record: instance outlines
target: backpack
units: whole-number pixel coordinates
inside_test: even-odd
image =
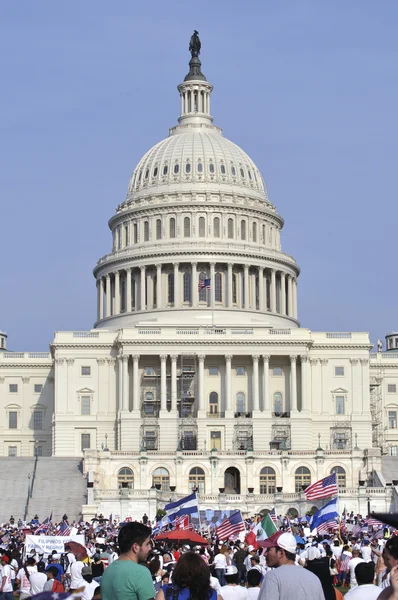
[[[65,591],[62,583],[56,579],[53,580],[52,592],[59,592],[61,593]]]

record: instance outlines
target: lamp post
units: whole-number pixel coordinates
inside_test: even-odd
[[[368,495],[367,500],[367,514],[369,518],[370,515],[370,498]]]

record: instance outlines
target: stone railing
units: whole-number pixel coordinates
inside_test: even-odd
[[[39,359],[52,360],[51,354],[47,352],[5,352],[0,354],[0,359],[6,360],[13,359]]]

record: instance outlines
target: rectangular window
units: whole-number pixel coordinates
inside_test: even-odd
[[[390,456],[397,456],[398,454],[398,446],[391,446],[390,449]]]
[[[340,366],[336,366],[335,369],[335,376],[344,376],[344,367]]]
[[[34,384],[34,393],[42,393],[43,389],[43,384]]]
[[[214,376],[219,374],[219,370],[218,367],[209,367],[209,375],[213,375]]]
[[[346,449],[347,444],[347,440],[348,441],[345,433],[337,433],[335,439],[335,449],[342,450]]]
[[[144,375],[147,376],[151,376],[155,374],[155,370],[153,366],[148,366],[144,367]]]
[[[17,411],[10,411],[8,415],[9,417],[9,429],[17,429]]]
[[[157,440],[156,431],[152,430],[146,430],[144,433],[144,447],[148,450],[157,450]]]
[[[91,374],[91,367],[89,366],[82,366],[81,369],[81,375],[84,376],[90,376]]]
[[[17,455],[17,446],[9,446],[8,449],[8,456],[11,457],[16,457]]]
[[[196,436],[195,436],[193,431],[184,431],[183,436],[183,449],[188,450],[196,450]]]
[[[41,411],[34,411],[33,414],[33,428],[36,430],[42,430],[43,428],[43,412]]]
[[[9,393],[18,393],[18,384],[9,384]]]
[[[34,456],[42,457],[43,455],[43,447],[42,445],[38,445],[34,447],[34,451],[33,452]]]
[[[388,425],[389,429],[396,429],[397,427],[397,411],[388,411]]]
[[[283,374],[282,368],[280,367],[273,367],[272,372],[273,376],[282,376]]]
[[[90,415],[91,411],[91,397],[89,396],[81,396],[81,414],[84,415]]]
[[[396,393],[396,384],[388,384],[388,393]]]
[[[221,431],[211,431],[210,434],[210,442],[211,440],[210,447],[211,445],[210,449],[211,451],[214,447],[217,450],[221,450]]]
[[[245,375],[245,367],[236,367],[235,371],[237,376],[241,376]]]
[[[83,451],[86,449],[90,449],[91,443],[91,434],[83,433],[85,434],[81,434],[81,451]]]
[[[345,413],[345,397],[343,396],[336,396],[335,401],[336,399],[336,414],[339,415],[344,415]]]

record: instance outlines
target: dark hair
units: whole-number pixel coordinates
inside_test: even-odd
[[[256,562],[258,565],[260,562],[260,557],[257,555],[255,555],[251,557],[250,560]]]
[[[39,562],[37,565],[37,571],[41,573],[43,573],[45,570],[45,564],[43,562]]]
[[[225,579],[227,583],[227,584],[232,583],[233,584],[238,582],[239,577],[239,573],[235,573],[231,574],[224,574]]]
[[[52,577],[57,578],[58,574],[58,570],[54,565],[53,567],[49,567],[47,570],[47,572],[49,572],[54,576]]]
[[[395,537],[392,537],[386,542],[385,549],[390,553],[393,558],[397,560],[398,558],[398,536],[393,536]]]
[[[373,583],[375,572],[375,566],[373,562],[363,562],[358,564],[355,568],[355,575],[359,586],[360,585],[365,584],[369,584]]]
[[[196,553],[190,551],[183,554],[178,561],[173,573],[173,583],[180,588],[188,588],[190,593],[191,600],[208,600],[212,592],[210,585],[210,571],[203,559]]]
[[[130,551],[133,544],[142,545],[146,539],[150,536],[152,532],[151,528],[138,522],[131,522],[123,526],[120,530],[118,537],[119,548],[121,553],[125,553]]]
[[[32,557],[28,557],[26,561],[26,565],[29,566],[34,566],[36,563],[35,559]]]
[[[276,548],[277,551],[281,551],[282,550],[285,554],[286,558],[291,561],[295,561],[296,557],[296,553],[289,552],[282,548],[278,546]]]
[[[257,587],[261,581],[262,577],[261,573],[258,569],[254,568],[255,569],[250,569],[247,573],[247,579],[248,587]]]

